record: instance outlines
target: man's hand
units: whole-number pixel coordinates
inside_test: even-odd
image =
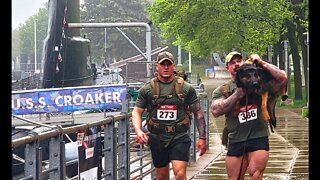
[[[250,59],[254,60],[253,61],[253,63],[255,63],[262,67],[262,65],[264,62],[258,54],[252,54],[251,56],[250,54]]]
[[[148,140],[148,135],[144,132],[142,130],[142,113],[143,113],[145,109],[135,106],[133,110],[131,119],[132,121],[132,125],[136,134],[137,140],[138,143],[142,144],[146,144]]]
[[[149,135],[145,133],[141,130],[138,132],[136,132],[137,138],[137,142],[141,144],[147,144],[149,136],[147,136]]]
[[[206,140],[202,139],[199,139],[197,143],[197,150],[200,151],[200,154],[198,155],[202,156],[206,151],[207,150],[206,145]]]
[[[247,93],[246,89],[239,87],[241,88],[237,88],[235,92],[235,93],[239,100],[243,98],[246,94]]]

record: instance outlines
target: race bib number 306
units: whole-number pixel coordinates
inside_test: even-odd
[[[157,111],[157,119],[160,120],[176,120],[177,118],[177,106],[175,105],[159,105]]]
[[[253,105],[249,105],[240,107],[240,111],[238,115],[239,122],[242,123],[253,120],[257,119],[257,105],[255,104],[251,104]]]

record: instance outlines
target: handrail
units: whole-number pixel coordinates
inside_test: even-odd
[[[155,169],[152,163],[151,154],[148,147],[135,143],[131,140],[135,138],[135,134],[130,132],[133,130],[129,128],[130,124],[130,120],[132,113],[122,112],[122,114],[104,117],[99,120],[84,124],[74,125],[67,127],[56,126],[44,132],[27,134],[26,136],[12,140],[12,151],[23,147],[26,154],[24,166],[24,174],[21,179],[32,178],[42,178],[47,176],[56,179],[65,179],[69,171],[65,171],[66,167],[70,167],[76,163],[78,163],[77,159],[70,159],[63,139],[63,135],[73,134],[90,128],[99,126],[105,128],[101,131],[101,135],[103,141],[101,149],[101,160],[102,170],[101,177],[108,179],[115,179],[122,178],[126,179],[143,178],[145,177],[153,179],[155,175]],[[190,135],[192,143],[190,149],[190,161],[195,162],[196,160],[196,155],[195,151],[196,147],[196,129],[194,125],[196,123],[192,123],[193,127],[190,127]],[[206,124],[208,125],[208,98],[206,93],[199,91],[197,95],[205,115]],[[42,157],[44,155],[40,145],[43,142],[48,142],[50,155],[48,161],[43,161]],[[48,168],[40,168],[44,163],[50,166]],[[207,142],[209,142],[209,129],[207,129]],[[129,106],[129,100],[125,106]],[[132,146],[136,146],[135,150]],[[75,177],[67,177],[71,178]]]

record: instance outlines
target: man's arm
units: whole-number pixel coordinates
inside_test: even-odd
[[[191,111],[194,115],[195,124],[196,124],[199,134],[199,139],[197,145],[197,147],[200,152],[200,154],[198,155],[202,156],[206,151],[207,150],[206,145],[206,126],[204,116],[203,110],[202,112],[201,107],[199,102],[198,100],[196,101],[190,105],[190,109]]]
[[[139,107],[135,106],[132,113],[132,124],[134,129],[137,136],[137,139],[138,143],[144,144],[147,143],[148,139],[148,135],[142,131],[142,114],[144,111],[144,109]]]
[[[190,105],[190,109],[191,111],[194,115],[195,123],[197,127],[199,134],[199,138],[205,139],[206,137],[206,126],[204,116],[203,110],[202,112],[201,107],[199,102],[198,100],[196,101]]]
[[[256,63],[264,69],[268,71],[271,75],[273,79],[271,80],[276,82],[272,82],[272,91],[275,92],[281,92],[286,88],[288,80],[287,81],[287,76],[286,72],[280,69],[276,66],[267,62],[262,60],[259,55],[255,54],[249,56]]]
[[[219,97],[221,98],[214,99],[212,100],[211,107],[211,113],[212,113],[214,117],[218,117],[226,113],[231,110],[240,99],[245,96],[245,90],[244,90],[241,88],[237,88],[234,93],[227,98],[226,98],[223,96]]]

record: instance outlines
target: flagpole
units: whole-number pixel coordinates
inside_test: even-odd
[[[35,64],[34,69],[35,67],[34,72],[35,73],[36,73],[37,67],[37,52],[36,54],[37,49],[36,42],[36,20],[34,20],[34,60]]]

